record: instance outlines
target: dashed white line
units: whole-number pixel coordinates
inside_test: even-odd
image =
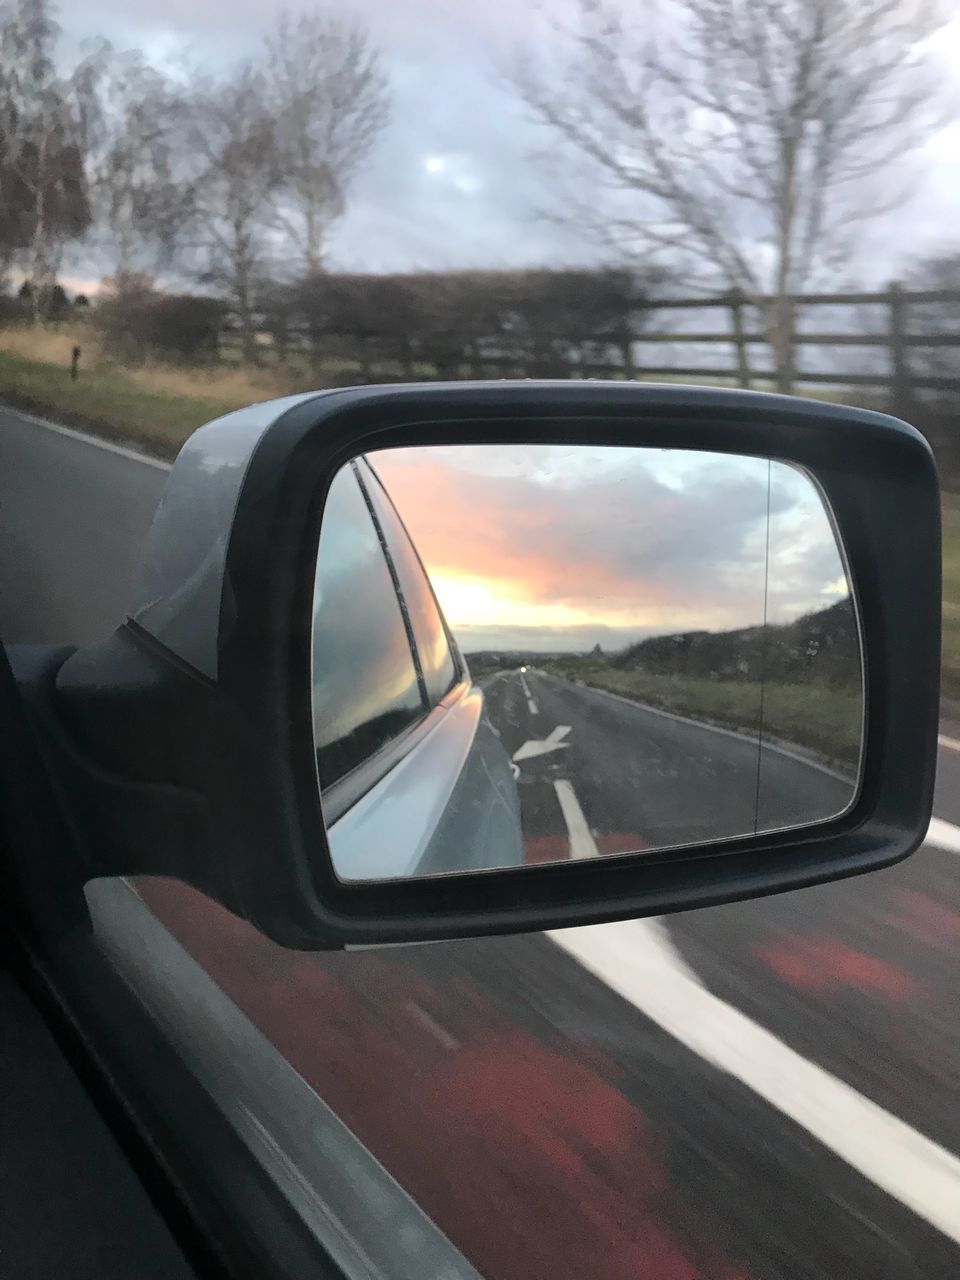
[[[875,1184],[950,1238],[960,1244],[960,1159],[802,1056],[744,1014],[706,990],[675,951],[663,925],[653,919],[552,931],[551,938],[597,977],[695,1053],[744,1084]]]
[[[960,853],[960,828],[951,823],[935,817],[931,819],[925,842],[954,853]]]
[[[663,924],[657,920],[632,920],[612,924],[551,931],[553,941],[617,993],[693,1052],[740,1081],[876,1185],[960,1245],[960,1159],[822,1068],[810,1062],[750,1018],[707,990],[675,949]],[[571,845],[584,839],[585,821],[570,783],[556,782],[556,789],[570,832]],[[934,817],[928,833],[927,842],[960,853],[960,828]],[[588,828],[585,836],[597,852]]]
[[[538,715],[538,708],[537,704],[533,698],[523,674],[520,672],[520,681],[527,703],[530,714],[534,715]]]
[[[437,1022],[437,1020],[417,1003],[409,1000],[407,1007],[412,1016],[446,1049],[450,1051],[459,1048],[459,1041]]]
[[[598,857],[598,850],[572,785],[567,779],[555,780],[554,785],[560,806],[568,829],[570,845],[570,858],[576,860]]]
[[[943,734],[938,734],[938,744],[951,750],[960,752],[960,740],[954,738]]]

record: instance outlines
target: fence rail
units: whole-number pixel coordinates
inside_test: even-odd
[[[414,336],[398,338],[395,328],[352,333],[332,329],[320,334],[301,323],[284,326],[283,343],[313,349],[321,359],[325,351],[344,368],[356,367],[370,379],[398,368],[404,376],[422,376],[425,368],[435,366],[437,376],[487,376],[536,375],[683,378],[733,382],[743,387],[772,384],[789,392],[796,385],[873,388],[885,394],[894,411],[908,414],[919,392],[960,393],[960,289],[908,290],[893,282],[884,290],[872,292],[798,293],[779,305],[773,296],[732,292],[710,296],[654,298],[632,304],[619,333],[557,336],[505,332],[464,338],[459,354],[426,352]],[[814,349],[873,349],[885,353],[884,369],[799,368],[798,353]],[[654,363],[639,355],[649,345],[683,347],[721,346],[731,355],[728,363],[710,366],[688,362]],[[857,316],[841,332],[841,325],[804,330],[798,322],[809,320],[810,310],[832,307],[871,307],[870,320],[861,331],[855,327]],[[723,327],[690,329],[666,327],[672,313],[721,313]],[[789,336],[779,344],[780,366],[775,366],[770,332],[764,327],[774,314]],[[938,307],[941,313],[918,320],[916,307]],[[944,358],[920,360],[922,350],[948,353]],[[771,352],[767,361],[757,360],[757,348]]]
[[[899,412],[909,412],[918,391],[960,392],[960,355],[956,362],[956,372],[940,373],[911,367],[910,354],[922,349],[960,351],[960,290],[906,290],[895,282],[881,292],[811,293],[790,295],[780,314],[789,324],[790,367],[760,368],[750,362],[750,348],[771,346],[769,334],[744,328],[744,312],[750,309],[761,315],[775,306],[776,298],[735,292],[720,296],[653,300],[642,309],[651,315],[676,310],[720,311],[730,317],[726,331],[668,331],[652,327],[638,335],[636,344],[721,344],[733,350],[734,363],[726,369],[700,366],[654,365],[632,359],[635,373],[657,376],[727,378],[748,389],[757,382],[775,381],[782,390],[792,390],[795,385],[870,387],[886,391],[891,405]],[[887,328],[864,331],[829,332],[798,330],[798,313],[804,309],[830,307],[883,307],[887,314]],[[794,354],[798,347],[883,349],[887,355],[886,371],[797,369]],[[937,332],[910,332],[911,308],[932,305],[956,310],[956,329]]]

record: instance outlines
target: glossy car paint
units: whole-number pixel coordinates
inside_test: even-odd
[[[482,692],[469,687],[452,706],[443,709],[435,727],[327,831],[336,875],[345,880],[379,879],[517,865],[523,861],[519,799],[508,757],[484,715]]]
[[[253,453],[267,431],[289,409],[325,393],[308,393],[250,406],[212,421],[194,433],[181,448],[169,476],[149,532],[141,569],[127,616],[185,662],[213,680],[217,678],[219,634],[222,604],[229,599],[229,583],[226,579],[227,546],[239,495]]]

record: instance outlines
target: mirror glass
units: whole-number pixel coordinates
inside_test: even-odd
[[[857,792],[863,725],[861,649],[855,604],[832,520],[816,485],[802,470],[775,460],[676,450],[567,446],[487,446],[399,449],[357,458],[337,474],[324,511],[316,570],[312,683],[318,777],[335,870],[345,881],[431,875],[651,851],[821,822],[848,810]]]

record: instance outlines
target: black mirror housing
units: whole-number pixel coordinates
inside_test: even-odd
[[[553,928],[670,912],[792,889],[885,866],[909,855],[925,836],[931,812],[938,722],[941,550],[939,492],[932,452],[920,433],[901,421],[868,411],[757,393],[637,384],[507,382],[361,388],[329,392],[253,407],[200,429],[174,467],[151,540],[145,583],[126,623],[99,647],[52,655],[42,672],[34,662],[24,688],[46,757],[70,816],[84,875],[173,875],[188,881],[286,946],[336,948]],[[641,859],[616,857],[389,882],[342,882],[332,870],[317,780],[310,691],[312,609],[318,537],[328,488],[343,464],[372,450],[426,444],[583,444],[664,447],[770,457],[803,467],[821,488],[841,533],[859,606],[865,674],[865,734],[859,795],[845,815],[813,827],[652,853]]]

